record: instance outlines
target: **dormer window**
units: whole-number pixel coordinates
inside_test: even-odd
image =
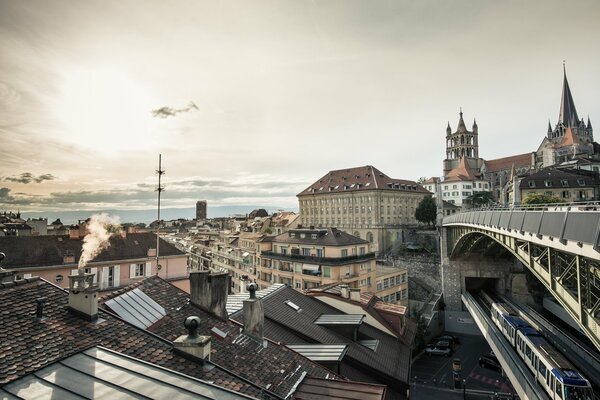
[[[311,235],[311,239],[317,239],[317,234],[316,233],[312,233]]]
[[[545,181],[544,183],[545,187],[552,187],[552,182],[550,181]]]
[[[577,181],[580,187],[581,186],[585,186],[585,180],[583,179],[578,179]]]
[[[528,184],[529,187],[531,188],[535,188],[535,182],[533,181],[529,181]]]
[[[567,187],[568,185],[568,181],[566,180],[561,180],[561,184],[563,187]]]

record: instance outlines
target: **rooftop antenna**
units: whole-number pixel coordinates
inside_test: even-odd
[[[161,177],[165,174],[165,170],[162,169],[161,158],[161,154],[159,154],[159,159],[158,170],[155,171],[158,176],[158,186],[156,190],[158,194],[157,219],[157,223],[156,240],[157,238],[156,247],[156,254],[157,274],[158,276],[158,272],[161,268],[161,265],[159,263],[159,252],[160,236],[159,238],[161,221],[160,216],[160,206],[161,192],[165,189],[161,184]]]

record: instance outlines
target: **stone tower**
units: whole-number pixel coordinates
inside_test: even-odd
[[[475,119],[472,127],[472,131],[468,131],[464,122],[462,108],[459,113],[459,120],[456,132],[452,132],[449,121],[446,130],[446,158],[444,161],[444,177],[453,169],[458,167],[462,157],[466,158],[467,162],[472,169],[479,171],[481,167],[482,161],[479,157],[478,138],[478,127]]]

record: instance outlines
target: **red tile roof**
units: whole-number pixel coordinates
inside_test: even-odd
[[[29,374],[55,362],[94,346],[100,346],[188,375],[211,382],[226,388],[256,397],[261,397],[262,389],[210,362],[204,366],[197,362],[191,361],[173,352],[171,343],[125,322],[110,313],[99,310],[99,320],[94,323],[83,319],[68,311],[68,295],[66,291],[42,279],[35,277],[23,280],[0,284],[0,365],[0,386]],[[40,321],[36,316],[36,298],[45,298],[44,319]]]
[[[459,166],[449,171],[444,182],[463,181],[473,181],[477,179],[475,175],[471,169],[467,161],[465,156],[461,157]]]
[[[389,177],[374,167],[368,165],[359,167],[331,171],[297,195],[298,196],[313,194],[324,194],[333,192],[338,193],[343,192],[365,190],[398,190],[425,194],[430,193],[414,181],[395,179]]]
[[[514,163],[515,168],[524,167],[528,167],[532,165],[532,153],[525,153],[517,155],[485,161],[487,172],[496,172],[510,169]]]

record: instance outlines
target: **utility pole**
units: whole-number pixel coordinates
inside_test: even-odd
[[[161,267],[159,263],[159,255],[160,237],[159,237],[161,221],[160,212],[160,206],[161,192],[165,189],[161,184],[161,177],[166,172],[162,169],[161,158],[161,154],[159,154],[159,159],[158,170],[155,171],[158,175],[158,186],[156,190],[158,193],[157,221],[156,240],[157,238],[156,245],[156,253],[157,275]]]

